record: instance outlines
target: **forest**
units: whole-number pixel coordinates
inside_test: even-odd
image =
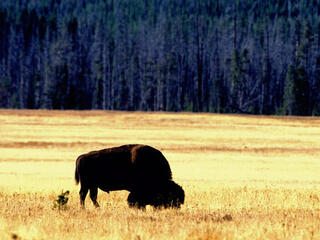
[[[0,108],[35,109],[95,109],[141,111],[188,111],[199,112],[295,115],[320,115],[320,0],[126,0],[0,0]]]

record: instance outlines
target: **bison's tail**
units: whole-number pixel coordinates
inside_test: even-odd
[[[78,170],[76,166],[75,173],[75,177],[76,185],[78,185],[80,180],[79,177]]]

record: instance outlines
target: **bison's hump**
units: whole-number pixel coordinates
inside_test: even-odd
[[[148,178],[156,179],[160,181],[165,180],[172,180],[172,175],[171,170],[168,162],[161,152],[154,148],[147,145],[135,145],[132,149],[132,162],[135,170],[138,175],[144,176]]]

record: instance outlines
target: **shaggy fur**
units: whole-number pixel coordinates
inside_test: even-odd
[[[79,194],[81,205],[84,206],[84,202],[89,189],[90,191],[90,197],[94,205],[97,207],[99,206],[97,199],[98,188],[106,192],[118,190],[127,190],[133,194],[128,199],[129,206],[133,202],[138,206],[137,202],[144,206],[148,204],[154,205],[168,205],[168,201],[176,201],[178,198],[181,204],[181,187],[173,183],[171,170],[168,162],[159,150],[145,145],[135,145],[124,145],[119,147],[111,148],[91,152],[79,156],[76,161],[75,178],[77,185],[80,181],[81,186]],[[155,196],[158,196],[161,191],[162,200],[159,200],[157,204],[153,204]],[[178,194],[180,197],[173,196]],[[176,189],[177,193],[173,193]],[[184,192],[183,197],[184,200]]]

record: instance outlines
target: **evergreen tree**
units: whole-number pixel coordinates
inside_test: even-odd
[[[320,114],[320,90],[319,92],[320,86],[320,55],[318,58],[317,56],[316,64],[315,77],[312,87],[311,85],[312,97],[313,95],[312,104],[313,102],[312,109],[312,115],[319,116]]]
[[[309,86],[308,81],[307,74],[303,66],[301,64],[296,68],[290,65],[287,74],[285,89],[284,104],[284,110],[285,114],[292,115],[310,115],[309,96]]]
[[[295,90],[296,96],[297,110],[296,115],[310,115],[310,110],[309,99],[309,87],[308,76],[304,66],[301,65],[297,67],[296,72],[296,92]]]
[[[290,65],[287,72],[285,85],[284,94],[284,101],[283,108],[284,114],[288,115],[292,115],[295,114],[295,103],[296,105],[295,90],[296,86],[295,85],[295,70],[293,66],[291,65]]]

